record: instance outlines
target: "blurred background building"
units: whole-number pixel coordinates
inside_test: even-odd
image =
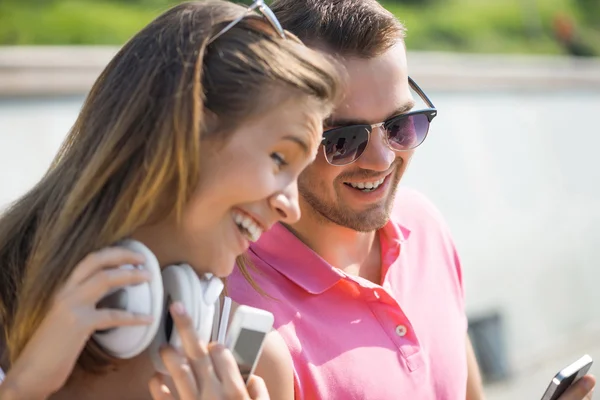
[[[600,361],[600,166],[594,161],[600,146],[600,0],[389,0],[382,3],[408,26],[409,71],[440,109],[425,144],[418,150],[404,182],[428,195],[444,213],[454,233],[463,261],[471,334],[483,369],[488,399],[539,399],[555,371],[587,352]],[[76,117],[88,88],[122,43],[175,1],[163,0],[0,0],[0,210],[39,180]]]

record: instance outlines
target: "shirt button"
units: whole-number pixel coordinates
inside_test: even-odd
[[[380,298],[380,296],[378,292],[376,291],[378,290],[374,290],[373,293],[375,298],[379,300]]]
[[[402,325],[398,325],[395,330],[396,334],[401,337],[403,337],[406,335],[407,331],[407,330],[406,326]]]

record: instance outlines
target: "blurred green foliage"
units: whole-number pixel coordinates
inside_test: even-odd
[[[597,29],[600,29],[600,0],[575,0],[580,10],[584,11],[582,14],[583,18]]]
[[[408,27],[407,43],[408,49],[475,52],[524,53],[561,53],[563,49],[556,39],[554,21],[558,14],[567,16],[574,24],[576,36],[600,53],[600,0],[383,0],[382,4],[397,15]],[[174,0],[0,0],[0,44],[121,44],[161,12],[180,1]],[[252,0],[241,0],[240,2],[250,3]]]

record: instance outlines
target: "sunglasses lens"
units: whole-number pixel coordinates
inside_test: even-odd
[[[430,122],[426,114],[414,114],[407,116],[401,116],[389,122],[386,126],[389,144],[394,150],[408,150],[416,148],[418,146],[424,141],[429,129]]]
[[[339,128],[328,132],[324,144],[326,157],[329,163],[333,165],[345,165],[350,163],[357,159],[364,151],[368,143],[369,137],[369,132],[367,126],[351,126],[349,127]]]

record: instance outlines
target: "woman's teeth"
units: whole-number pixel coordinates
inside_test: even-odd
[[[240,212],[234,211],[232,212],[234,220],[240,231],[247,238],[251,241],[254,242],[258,241],[262,233],[260,226],[251,218]]]
[[[380,179],[380,180],[372,182],[349,183],[345,183],[348,185],[356,189],[357,189],[361,190],[365,192],[369,192],[375,190],[384,182],[385,178]]]

